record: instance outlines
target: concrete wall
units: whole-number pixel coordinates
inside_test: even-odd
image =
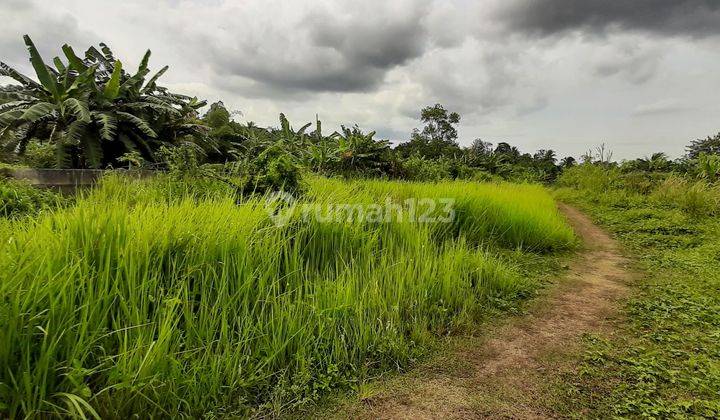
[[[59,190],[63,192],[73,192],[80,188],[89,187],[95,184],[105,173],[110,172],[105,170],[83,169],[0,169],[0,177],[10,178],[25,181],[32,185],[42,188],[50,188]],[[136,170],[138,171],[123,171],[121,173],[140,178],[146,178],[154,175],[155,171]]]

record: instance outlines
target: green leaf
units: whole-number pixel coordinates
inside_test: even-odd
[[[146,85],[144,89],[143,90],[144,93],[151,92],[156,89],[156,83],[159,78],[169,69],[169,66],[165,66],[154,75]]]
[[[60,75],[58,71],[54,68],[52,66],[46,65],[46,68],[49,73],[55,82],[56,80],[57,82],[57,77],[58,79]]]
[[[104,90],[104,94],[105,98],[111,101],[117,98],[120,90],[120,82],[122,71],[122,64],[120,61],[116,61],[114,66],[112,75],[106,85]]]
[[[29,102],[25,101],[12,101],[14,102],[9,102],[2,104],[0,104],[0,114],[13,110],[18,109],[22,110],[26,109],[29,105]]]
[[[59,57],[55,57],[53,60],[55,66],[60,73],[65,73],[66,71],[66,67]]]
[[[129,151],[138,150],[146,156],[153,160],[154,160],[154,155],[153,150],[143,138],[132,132],[129,133],[133,140],[132,140],[126,136],[121,135],[120,139]]]
[[[76,71],[80,73],[87,72],[88,68],[80,58],[74,53],[73,48],[66,44],[62,48],[63,52],[68,59],[70,67]]]
[[[67,139],[72,141],[77,144],[79,144],[83,136],[87,136],[88,132],[87,128],[88,124],[80,120],[76,120],[70,124],[67,135]]]
[[[132,124],[139,130],[146,135],[151,138],[156,138],[157,136],[156,132],[150,127],[146,121],[132,114],[124,112],[117,112],[118,117],[122,120],[128,122]]]
[[[149,72],[148,68],[147,69],[139,70],[136,74],[129,78],[122,84],[120,88],[121,92],[131,91],[136,94],[139,93],[145,78]]]
[[[284,113],[280,113],[280,117],[281,128],[283,132],[287,135],[289,134],[291,130],[289,121],[288,120]]]
[[[105,43],[102,42],[98,45],[100,46],[106,60],[111,63],[114,63],[116,60],[111,50]]]
[[[133,151],[137,151],[137,147],[136,146],[128,136],[124,134],[119,134],[119,139],[123,144],[127,150],[131,152]]]
[[[95,72],[97,68],[97,64],[88,68],[83,72],[76,78],[71,86],[67,89],[66,94],[71,95],[76,93],[76,91],[81,90],[96,91],[95,80]]]
[[[176,116],[181,116],[180,111],[167,104],[161,102],[159,103],[155,102],[147,101],[150,97],[146,97],[144,102],[137,102],[126,104],[125,103],[124,107],[133,110],[149,111],[148,110],[164,114],[170,114]]]
[[[307,123],[297,131],[296,135],[298,136],[302,136],[307,129],[308,128],[312,125],[311,123]]]
[[[90,136],[85,135],[80,138],[80,142],[83,155],[86,161],[88,167],[97,169],[101,167],[103,158],[103,152],[101,144],[94,138]]]
[[[43,61],[41,56],[37,50],[34,44],[28,35],[24,35],[24,40],[30,55],[30,61],[42,86],[48,91],[54,95],[57,99],[59,90],[58,89],[57,83],[50,74],[46,65]]]
[[[89,123],[91,121],[91,117],[89,108],[88,104],[75,98],[70,98],[65,100],[63,104],[66,107],[75,115],[77,119],[85,123]]]
[[[0,127],[7,127],[17,123],[22,117],[24,111],[15,109],[6,112],[0,113]]]
[[[110,71],[114,68],[113,63],[107,60],[105,56],[92,45],[85,53],[85,57],[90,60],[94,60],[100,63],[106,71]]]
[[[147,50],[142,59],[138,69],[138,73],[144,72],[144,71],[148,70],[148,65],[151,54],[151,50]]]
[[[4,63],[5,62],[0,61],[0,76],[5,76],[10,77],[20,83],[24,86],[30,88],[38,88],[42,87],[38,83],[16,71],[16,70]]]
[[[117,121],[116,117],[108,113],[104,113],[92,112],[93,116],[95,120],[100,126],[100,132],[102,140],[111,141],[115,140],[115,135],[117,128]]]
[[[66,168],[70,168],[73,166],[72,151],[72,145],[66,144],[60,138],[56,143],[56,155],[57,167],[62,169]]]
[[[25,110],[20,118],[24,121],[32,123],[48,116],[56,110],[56,106],[54,104],[46,102],[42,102],[36,104]]]

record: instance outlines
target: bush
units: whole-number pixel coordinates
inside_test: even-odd
[[[617,180],[616,187],[621,188],[633,193],[646,195],[651,193],[659,183],[663,181],[668,176],[663,173],[640,171],[635,171],[620,175]]]
[[[446,160],[432,160],[426,159],[417,155],[414,155],[403,162],[403,170],[406,179],[416,181],[438,181],[451,178],[451,170],[449,162]]]
[[[709,182],[716,182],[720,177],[720,155],[709,155],[701,153],[698,158],[697,164],[695,168],[699,178],[705,179]]]
[[[263,194],[267,192],[280,191],[280,190],[292,193],[298,193],[303,190],[301,181],[302,173],[300,165],[296,162],[295,158],[284,150],[281,144],[275,144],[262,152],[255,158],[245,162],[245,164],[240,166],[242,173],[241,184],[243,193],[254,193]]]
[[[569,187],[597,192],[603,192],[608,190],[617,184],[620,173],[618,169],[614,168],[609,168],[605,166],[586,163],[581,165],[576,166],[566,169],[558,179],[558,185],[565,187]]]
[[[175,147],[168,147],[164,146],[159,149],[159,154],[170,176],[174,178],[181,179],[185,178],[198,177],[202,175],[200,161],[198,155],[202,152],[200,148],[193,144],[187,144]]]
[[[55,168],[57,163],[56,150],[55,146],[49,143],[44,143],[33,139],[28,145],[24,155],[23,156],[23,162],[33,168]]]
[[[58,194],[48,190],[41,190],[19,182],[0,179],[0,217],[5,218],[17,218],[23,216],[36,214],[44,210],[57,208],[66,200]]]
[[[707,216],[711,216],[718,213],[720,202],[720,191],[704,181],[691,182],[684,178],[677,176],[671,176],[663,181],[657,188],[652,195],[652,200],[659,205],[679,208],[694,217]]]

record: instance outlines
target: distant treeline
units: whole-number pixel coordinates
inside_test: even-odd
[[[420,110],[421,127],[412,131],[407,141],[396,146],[355,125],[342,126],[339,131],[324,134],[320,120],[295,129],[282,113],[277,127],[260,127],[252,122],[238,123],[222,102],[213,103],[203,115],[200,111],[208,104],[204,101],[171,92],[157,83],[167,66],[151,76],[148,66],[150,51],[145,54],[137,70],[128,72],[105,44],[89,48],[80,58],[68,44],[62,48],[64,58],[55,57],[50,65],[40,56],[30,38],[24,38],[36,76],[33,80],[0,61],[0,75],[14,79],[15,84],[0,87],[0,161],[46,168],[118,168],[137,167],[166,169],[178,172],[228,175],[243,179],[241,188],[261,189],[294,186],[304,170],[331,176],[356,177],[378,177],[413,180],[468,179],[484,180],[501,179],[547,183],[554,181],[564,169],[580,163],[596,163],[618,166],[624,171],[698,171],[699,166],[713,165],[720,150],[720,135],[692,142],[685,157],[674,162],[660,151],[650,157],[617,163],[612,162],[610,152],[601,147],[578,158],[568,157],[559,160],[555,151],[546,149],[529,154],[506,142],[494,144],[476,138],[468,148],[459,146],[457,127],[462,117],[438,103]]]

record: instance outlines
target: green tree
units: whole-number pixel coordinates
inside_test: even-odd
[[[342,126],[340,133],[336,133],[337,139],[339,160],[337,164],[339,172],[345,175],[383,175],[391,172],[391,161],[390,142],[387,140],[374,140],[375,132],[365,133],[356,125],[351,128]]]
[[[566,169],[574,166],[578,163],[577,162],[575,158],[571,156],[567,156],[560,161],[560,166],[562,169]]]
[[[452,157],[460,154],[461,150],[457,142],[458,136],[456,126],[460,121],[460,115],[456,112],[450,112],[444,108],[440,103],[435,105],[426,107],[421,110],[421,121],[425,124],[422,130],[416,129],[412,132],[410,141],[399,145],[396,149],[401,156],[406,157],[417,154],[425,158],[433,159],[437,159],[441,157]]]
[[[517,147],[513,146],[506,142],[501,142],[497,144],[497,145],[493,153],[496,155],[501,156],[503,160],[507,163],[512,164],[518,163],[521,157],[521,153]]]
[[[713,137],[709,136],[704,139],[699,139],[692,141],[690,145],[686,148],[689,159],[697,159],[701,154],[716,155],[720,155],[720,133],[719,133]]]
[[[194,120],[198,109],[206,104],[194,98],[172,93],[157,84],[158,79],[168,70],[166,66],[146,81],[150,51],[146,52],[137,71],[131,75],[124,70],[122,64],[105,44],[100,44],[100,50],[90,47],[81,60],[69,45],[64,45],[62,49],[68,62],[63,62],[58,56],[53,59],[54,67],[47,65],[38,52],[31,39],[26,34],[24,38],[37,81],[23,75],[4,63],[0,63],[0,75],[14,79],[18,84],[4,87],[0,92],[0,97],[9,101],[0,107],[0,140],[4,146],[14,149],[16,153],[23,154],[30,140],[35,138],[55,145],[60,167],[101,167],[117,164],[117,159],[126,153],[137,151],[147,160],[154,161],[154,153],[162,146],[203,139],[205,128]]]
[[[232,119],[232,113],[224,106],[223,102],[217,102],[210,105],[210,108],[202,118],[203,123],[210,128],[208,135],[210,140],[204,149],[206,157],[209,162],[220,163],[236,159],[241,152],[242,146],[246,139],[244,127]]]
[[[204,122],[211,128],[216,129],[229,125],[232,120],[231,117],[231,113],[227,109],[222,101],[221,101],[211,104],[209,109],[206,113],[203,118]]]
[[[474,140],[469,149],[470,153],[475,156],[486,156],[492,153],[493,151],[492,147],[492,143],[484,141],[478,138]]]

